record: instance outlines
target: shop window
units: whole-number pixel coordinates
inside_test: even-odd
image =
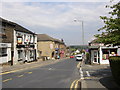
[[[101,50],[103,51],[103,55],[102,59],[104,60],[108,60],[109,56],[109,50],[105,49],[107,50]]]
[[[117,56],[117,49],[111,49],[110,52],[110,56]]]
[[[7,56],[7,48],[0,48],[0,57]]]
[[[22,50],[18,50],[18,60],[21,60],[22,58]]]
[[[30,52],[30,58],[33,58],[34,54],[34,51],[32,49]]]

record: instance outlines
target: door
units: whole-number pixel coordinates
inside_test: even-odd
[[[93,55],[93,63],[98,63],[98,51],[96,50],[94,50]]]

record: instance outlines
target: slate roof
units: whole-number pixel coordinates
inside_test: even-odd
[[[15,23],[15,30],[18,31],[27,33],[32,34],[36,34],[31,31]]]
[[[52,37],[46,34],[37,34],[37,38],[38,42],[41,41],[51,41],[60,43],[64,44],[65,43],[60,40]]]
[[[39,39],[36,40],[41,41],[54,41],[54,38],[51,37],[46,34],[37,34],[37,38]]]

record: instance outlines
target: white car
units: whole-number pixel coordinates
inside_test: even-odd
[[[78,54],[80,55],[76,55],[76,61],[82,61],[83,57],[82,58],[82,54]]]

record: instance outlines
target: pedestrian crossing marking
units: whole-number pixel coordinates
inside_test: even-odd
[[[90,76],[90,74],[87,70],[86,73],[89,78]]]

